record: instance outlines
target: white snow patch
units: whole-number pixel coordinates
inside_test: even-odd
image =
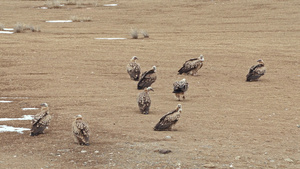
[[[35,110],[39,108],[22,108],[23,111],[30,110]]]
[[[4,31],[13,31],[15,29],[13,28],[3,28]]]
[[[0,103],[10,103],[14,101],[12,101],[0,100]]]
[[[3,132],[17,132],[23,134],[23,131],[27,130],[31,130],[29,128],[15,127],[4,125],[0,125],[0,133]]]
[[[5,31],[0,31],[0,34],[13,34],[15,32]]]
[[[74,22],[71,20],[50,20],[45,22],[54,23],[65,23]]]
[[[104,4],[103,6],[109,7],[113,6],[117,6],[119,4]]]
[[[48,9],[48,7],[41,7],[38,9]]]
[[[94,39],[101,40],[122,40],[127,38],[96,38]]]
[[[23,117],[21,118],[0,118],[0,121],[6,121],[21,120],[32,120],[33,119],[33,115],[23,115]]]
[[[0,97],[0,99],[28,99],[28,97]]]

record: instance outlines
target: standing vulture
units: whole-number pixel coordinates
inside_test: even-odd
[[[153,66],[152,69],[149,70],[143,73],[137,85],[137,89],[140,90],[144,89],[144,88],[152,86],[150,85],[155,82],[157,77],[156,74],[156,66]]]
[[[174,83],[173,84],[173,93],[175,93],[175,97],[180,101],[180,97],[182,94],[182,98],[185,99],[184,93],[186,92],[188,88],[188,84],[185,78],[181,80]]]
[[[145,114],[149,114],[149,109],[151,104],[151,100],[149,95],[149,91],[155,91],[150,87],[146,88],[145,88],[143,92],[139,94],[138,99],[137,97],[137,102],[141,113]]]
[[[47,103],[42,103],[41,106],[41,112],[35,115],[32,120],[31,136],[36,136],[40,134],[44,134],[44,131],[48,126],[51,120],[51,115],[49,113],[49,108]]]
[[[74,122],[72,124],[72,132],[74,136],[75,141],[79,143],[80,145],[84,145],[88,146],[89,144],[89,129],[87,124],[83,121],[82,122],[82,117],[81,115],[77,115]]]
[[[263,76],[266,71],[266,68],[264,67],[264,63],[262,59],[257,60],[258,64],[257,65],[253,65],[250,69],[248,74],[245,76],[247,77],[246,81],[250,82],[251,81],[256,81],[262,76]]]
[[[127,71],[131,79],[135,81],[138,81],[140,76],[141,69],[139,64],[135,62],[137,61],[135,60],[137,60],[139,59],[135,56],[133,56],[131,60],[130,59],[130,63],[127,66]]]
[[[194,75],[196,75],[198,71],[203,65],[204,60],[204,56],[202,55],[199,56],[201,57],[191,59],[185,62],[180,70],[178,70],[178,74],[182,74],[184,73]]]
[[[181,104],[178,104],[176,108],[176,109],[171,112],[170,112],[163,116],[160,120],[156,125],[154,128],[155,131],[161,131],[170,130],[168,131],[172,130],[172,127],[176,124],[180,117],[180,113],[182,112],[182,108]]]

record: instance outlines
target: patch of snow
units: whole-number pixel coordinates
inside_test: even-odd
[[[30,110],[35,110],[39,108],[22,108],[23,111]]]
[[[28,99],[28,97],[0,97],[0,99]]]
[[[110,7],[119,5],[117,4],[104,4],[103,6]]]
[[[3,28],[4,31],[13,31],[15,29],[11,28]]]
[[[74,22],[71,20],[50,20],[45,22],[54,23],[65,23]]]
[[[33,119],[33,115],[23,115],[23,117],[21,118],[0,118],[0,121],[6,121],[21,120],[32,120]]]
[[[101,40],[122,40],[127,38],[96,38],[94,39]]]
[[[12,101],[0,100],[0,103],[10,103],[14,101]]]
[[[0,34],[13,34],[15,32],[5,31],[0,31]]]
[[[17,132],[23,134],[23,131],[27,130],[31,130],[29,128],[15,127],[4,125],[0,125],[0,132]]]

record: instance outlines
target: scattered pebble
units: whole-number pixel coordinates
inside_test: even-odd
[[[94,153],[96,153],[96,154],[100,152],[96,150]]]
[[[284,160],[288,162],[295,162],[293,160],[289,158],[285,158]]]
[[[82,150],[81,153],[86,153],[87,151],[86,150]]]
[[[235,160],[240,160],[241,156],[237,156],[236,155]]]
[[[153,151],[155,152],[159,152],[161,154],[167,154],[173,151],[166,149],[160,149],[158,150]]]
[[[171,139],[173,137],[169,136],[164,137],[167,139]]]
[[[216,166],[214,164],[210,163],[208,164],[204,164],[203,167],[208,168],[216,168]]]

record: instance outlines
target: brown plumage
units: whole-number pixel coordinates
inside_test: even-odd
[[[127,72],[132,80],[138,81],[140,76],[141,69],[139,64],[135,62],[137,61],[135,60],[137,60],[139,59],[135,56],[134,55],[130,61],[130,62],[127,66]]]
[[[149,114],[149,109],[151,104],[151,100],[149,95],[149,91],[155,91],[150,87],[146,88],[145,87],[144,91],[139,94],[137,100],[138,105],[141,113],[144,114]]]
[[[182,112],[182,108],[181,104],[178,104],[176,108],[176,109],[171,112],[168,113],[161,118],[159,122],[155,125],[154,130],[157,131],[161,131],[170,130],[168,131],[172,130],[173,126],[177,123],[180,117],[180,113]]]
[[[196,75],[198,71],[203,65],[204,60],[204,56],[202,55],[199,56],[201,57],[191,59],[185,62],[181,68],[182,69],[178,70],[178,74],[182,74],[184,73],[188,75],[188,74],[195,75]]]
[[[257,81],[260,77],[264,75],[266,71],[266,69],[264,65],[264,63],[262,59],[259,59],[257,62],[259,63],[256,65],[254,65],[250,68],[249,72],[246,76],[246,81],[250,82],[251,81]]]
[[[182,98],[185,99],[185,95],[184,94],[188,89],[188,84],[186,80],[187,79],[183,79],[174,83],[173,84],[173,93],[175,93],[175,96],[180,102],[180,98],[182,94]]]
[[[155,82],[157,77],[156,74],[156,66],[153,66],[152,69],[143,73],[137,85],[137,89],[140,90],[145,89],[143,88],[149,87]]]
[[[82,120],[82,116],[81,115],[77,115],[74,122],[72,124],[72,132],[74,136],[75,141],[79,143],[80,145],[84,145],[88,146],[89,144],[89,135],[90,137],[88,125]]]
[[[51,120],[51,115],[49,113],[49,108],[47,103],[43,103],[42,105],[41,103],[41,112],[35,115],[32,120],[31,136],[36,136],[40,134],[43,134],[45,129],[48,127]]]

